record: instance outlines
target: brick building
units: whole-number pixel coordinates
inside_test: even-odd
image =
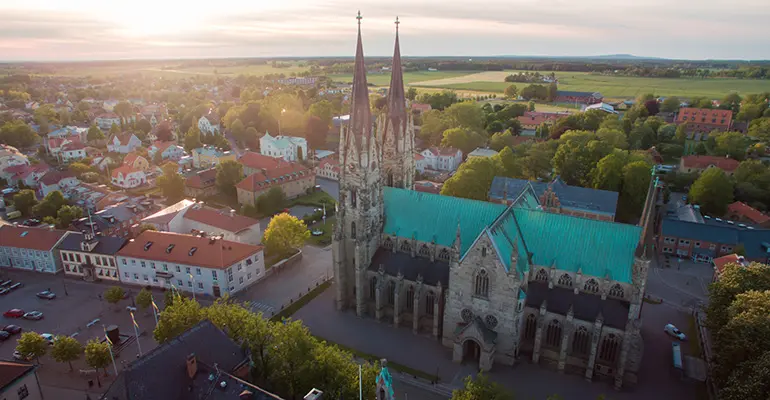
[[[681,108],[676,118],[676,124],[678,125],[686,123],[688,133],[693,133],[707,134],[715,131],[725,132],[730,130],[732,125],[732,110],[696,108]]]
[[[741,163],[733,159],[722,157],[702,155],[691,155],[689,156],[685,156],[680,159],[679,172],[688,173],[701,173],[710,168],[718,168],[723,170],[728,175],[732,175]]]

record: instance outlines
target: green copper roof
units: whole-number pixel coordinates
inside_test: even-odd
[[[419,241],[430,242],[435,241],[437,245],[450,246],[454,243],[459,222],[461,234],[461,255],[465,253],[470,246],[487,226],[491,224],[506,208],[504,205],[480,201],[395,188],[384,187],[385,215],[385,233],[406,238],[414,238]]]

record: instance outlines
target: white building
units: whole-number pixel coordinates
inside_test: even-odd
[[[0,227],[0,268],[10,268],[55,274],[62,268],[56,253],[56,247],[65,237],[70,232],[45,228],[38,228],[4,225]]]
[[[294,162],[307,159],[307,141],[305,138],[288,136],[280,136],[273,137],[267,132],[260,140],[260,154],[277,158],[282,158],[286,161]]]
[[[66,126],[55,130],[51,132],[47,135],[47,138],[66,138],[74,136],[78,136],[81,142],[85,142],[87,138],[87,134],[88,128],[79,127],[73,126]]]
[[[316,177],[323,178],[338,181],[339,177],[340,168],[338,160],[333,158],[325,158],[320,162],[316,168]]]
[[[157,141],[152,144],[148,149],[148,154],[153,160],[156,153],[160,152],[163,160],[179,160],[185,155],[184,148],[178,145],[173,142],[163,142]]]
[[[492,157],[498,154],[498,152],[494,150],[487,148],[477,148],[468,154],[468,158],[475,157]]]
[[[83,159],[87,157],[86,146],[82,143],[67,143],[62,146],[60,153],[60,158],[62,162],[67,163]]]
[[[145,218],[141,221],[142,225],[146,224],[154,226],[156,230],[188,234],[192,232],[204,233],[208,236],[223,236],[223,239],[247,244],[258,245],[261,240],[261,232],[259,220],[236,214],[233,210],[218,210],[204,206],[202,202],[196,202],[189,200],[183,200]]]
[[[91,230],[84,233],[76,232],[70,232],[57,246],[63,267],[65,275],[82,278],[87,281],[105,280],[110,281],[119,281],[117,263],[115,255],[126,243],[126,239],[114,236],[96,236]]]
[[[118,153],[127,154],[136,149],[142,146],[141,140],[137,136],[132,133],[128,132],[123,133],[110,136],[107,144],[107,148],[109,152],[114,152]]]
[[[198,121],[198,128],[202,134],[209,135],[220,134],[220,118],[213,110],[209,110],[208,114],[201,117]]]
[[[146,176],[144,171],[132,167],[128,165],[121,165],[120,167],[116,168],[112,171],[111,181],[113,185],[126,189],[134,188],[142,185],[146,183]]]
[[[14,147],[3,144],[0,144],[0,171],[2,171],[8,167],[12,166],[21,165],[29,165],[30,163],[27,156],[22,153]]]
[[[458,168],[462,161],[462,151],[454,148],[443,148],[431,147],[422,151],[420,154],[423,158],[422,160],[416,160],[418,165],[416,167],[420,172],[424,172],[425,169],[431,169],[437,171],[453,172]]]
[[[602,102],[594,104],[593,104],[586,106],[584,106],[582,111],[599,110],[603,111],[610,114],[618,114],[618,113],[612,105]]]
[[[165,288],[172,287],[199,295],[207,295],[217,297],[234,294],[261,280],[265,275],[263,248],[259,246],[224,240],[217,237],[205,237],[147,230],[128,243],[118,252],[117,256],[120,280],[124,283]]]
[[[38,180],[41,194],[45,196],[54,191],[60,191],[63,193],[67,190],[72,188],[80,184],[80,181],[72,174],[68,172],[62,172],[55,170],[50,170]]]
[[[93,120],[101,130],[105,132],[109,131],[113,125],[121,126],[121,120],[119,116],[113,113],[109,112],[98,116]]]

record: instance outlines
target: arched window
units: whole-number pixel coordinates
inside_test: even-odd
[[[354,208],[356,208],[357,204],[357,195],[355,190],[351,190],[351,196],[350,194],[351,202],[351,206]]]
[[[388,296],[388,304],[392,306],[392,305],[396,304],[395,303],[396,283],[394,281],[390,281],[389,285]]]
[[[599,292],[599,286],[596,280],[592,279],[590,279],[585,283],[584,287],[584,291],[590,293],[595,294]]]
[[[431,291],[429,291],[426,296],[426,306],[425,304],[426,309],[425,310],[427,315],[433,316],[434,314],[435,294]]]
[[[420,256],[424,257],[428,257],[430,256],[430,252],[428,246],[424,244],[420,247],[419,254]]]
[[[354,220],[352,223],[351,221],[351,238],[354,239],[356,238],[356,224]]]
[[[619,340],[616,335],[612,334],[607,334],[602,341],[599,351],[599,357],[600,359],[609,363],[614,363],[617,357],[619,346]]]
[[[480,269],[476,275],[475,282],[474,291],[475,295],[483,297],[488,297],[489,291],[489,278],[487,273],[484,269]]]
[[[616,285],[613,285],[609,292],[609,296],[619,298],[624,298],[624,292],[623,287],[618,284],[614,284]]]
[[[414,290],[413,286],[409,285],[406,295],[406,305],[407,309],[409,312],[413,312],[414,306]]]
[[[561,275],[557,283],[561,286],[568,287],[572,288],[572,279],[568,274],[565,274]]]
[[[370,280],[370,286],[369,291],[371,301],[372,300],[376,300],[377,277],[372,276]]]
[[[486,249],[487,251],[486,247],[482,247],[481,249],[481,253],[482,257],[486,257]]]
[[[541,269],[537,272],[535,280],[538,281],[543,282],[547,282],[548,280],[548,273],[543,269]]]
[[[439,253],[438,258],[439,260],[448,261],[449,261],[450,258],[450,254],[448,250],[446,249],[442,249]]]
[[[389,236],[388,238],[386,238],[384,242],[383,247],[388,250],[392,250],[394,245],[393,242]]]
[[[401,244],[400,249],[403,252],[411,252],[411,245],[408,240],[403,240]]]
[[[547,346],[556,348],[560,347],[561,339],[561,326],[558,320],[554,319],[548,324],[546,331],[546,342],[545,342]]]
[[[537,319],[534,314],[528,314],[526,318],[525,323],[524,340],[533,340],[535,336],[537,328]]]
[[[575,332],[573,336],[572,349],[572,355],[588,355],[589,350],[590,338],[589,334],[586,328],[581,325]]]

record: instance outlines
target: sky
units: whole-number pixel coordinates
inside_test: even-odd
[[[684,59],[770,59],[770,0],[480,0],[236,0],[196,1],[184,0],[0,0],[0,61],[44,61],[177,58],[353,56],[355,47],[357,10],[363,14],[362,28],[365,54],[371,56],[387,56],[392,54],[396,15],[400,18],[401,51],[404,56],[589,56],[617,54]]]

